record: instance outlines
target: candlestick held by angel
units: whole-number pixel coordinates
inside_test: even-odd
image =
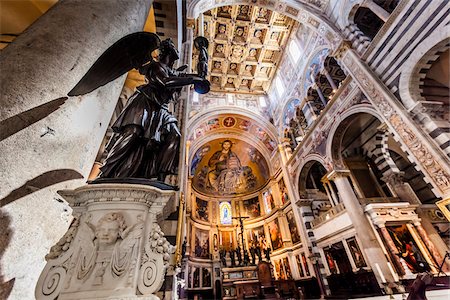
[[[112,126],[115,133],[107,148],[108,154],[104,164],[101,168],[100,178],[156,178],[160,181],[164,181],[166,175],[176,174],[179,157],[180,131],[177,126],[177,119],[168,111],[168,103],[175,102],[182,87],[193,84],[196,91],[202,94],[209,92],[210,82],[205,79],[207,68],[204,63],[208,59],[207,51],[201,47],[209,47],[206,39],[202,39],[200,44],[196,45],[201,53],[199,74],[189,74],[183,73],[187,65],[174,70],[174,64],[179,58],[179,54],[172,41],[168,39],[161,42],[157,35],[145,32],[137,32],[124,37],[109,48],[95,63],[87,73],[69,94],[71,96],[86,94],[115,79],[134,68],[146,77],[146,84],[137,87],[135,92],[130,98],[126,106]],[[153,59],[151,53],[159,48],[159,55],[157,60]]]

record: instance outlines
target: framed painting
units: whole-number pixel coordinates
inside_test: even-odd
[[[436,203],[436,204],[438,207],[443,213],[446,218],[450,221],[450,198],[446,198],[448,199],[441,200],[437,202]]]

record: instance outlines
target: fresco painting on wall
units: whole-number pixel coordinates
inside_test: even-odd
[[[258,197],[254,197],[256,198],[253,198],[246,200],[243,201],[243,204],[245,215],[251,218],[256,218],[260,216],[261,214],[259,198]]]
[[[386,230],[387,229],[398,251],[401,255],[399,260],[404,260],[407,266],[411,272],[416,273],[428,271],[431,270],[429,266],[421,252],[416,242],[409,231],[408,227],[405,224],[397,226],[386,226]],[[391,253],[392,256],[396,254]]]
[[[275,207],[274,199],[273,197],[271,188],[268,189],[268,190],[263,193],[263,197],[266,213],[267,214],[271,212]]]
[[[283,247],[283,243],[280,229],[278,221],[278,219],[276,219],[268,223],[268,229],[270,236],[270,238],[272,245],[273,250],[276,250],[282,247]]]
[[[364,258],[360,249],[357,242],[355,237],[353,237],[346,240],[350,251],[351,253],[356,266],[358,268],[366,267],[366,264]]]
[[[203,230],[196,228],[195,232],[195,236],[194,251],[195,257],[202,258],[208,258],[210,257],[209,244],[209,232],[205,230]]]
[[[251,123],[249,120],[242,119],[238,119],[238,126],[241,130],[248,131],[250,129]]]
[[[208,201],[203,200],[198,198],[196,198],[196,206],[195,215],[197,219],[207,222],[209,221],[208,206]]]
[[[295,221],[294,213],[291,209],[286,215],[291,236],[292,242],[294,244],[295,244],[301,241],[300,235]]]
[[[210,142],[207,146],[210,146],[208,153],[203,155],[204,159],[199,160],[193,180],[193,187],[198,191],[204,194],[215,195],[236,195],[250,193],[261,187],[268,179],[268,166],[259,151],[255,154],[261,159],[254,161],[249,153],[249,149],[254,148],[245,142],[235,139],[219,139]]]
[[[283,178],[282,177],[278,183],[279,189],[281,194],[280,196],[283,206],[289,199],[289,198],[286,185]]]
[[[209,131],[215,129],[220,128],[219,118],[215,118],[213,119],[208,120],[207,124],[208,126],[207,125],[208,130],[206,131]]]

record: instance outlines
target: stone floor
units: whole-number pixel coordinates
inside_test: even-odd
[[[428,291],[426,292],[426,296],[428,300],[450,300],[450,289],[446,289],[442,290],[438,290]],[[390,296],[387,295],[383,296],[374,297],[358,298],[352,298],[352,300],[357,300],[361,299],[368,300],[366,299],[381,300],[406,300],[408,295],[407,293],[403,294],[397,294]]]

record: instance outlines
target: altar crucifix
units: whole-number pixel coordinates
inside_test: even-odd
[[[241,232],[241,240],[244,256],[244,265],[248,265],[249,263],[249,257],[247,251],[245,247],[244,240],[244,227],[243,220],[248,218],[250,217],[244,217],[241,216],[237,217],[232,217],[232,219],[236,219],[239,221]]]

